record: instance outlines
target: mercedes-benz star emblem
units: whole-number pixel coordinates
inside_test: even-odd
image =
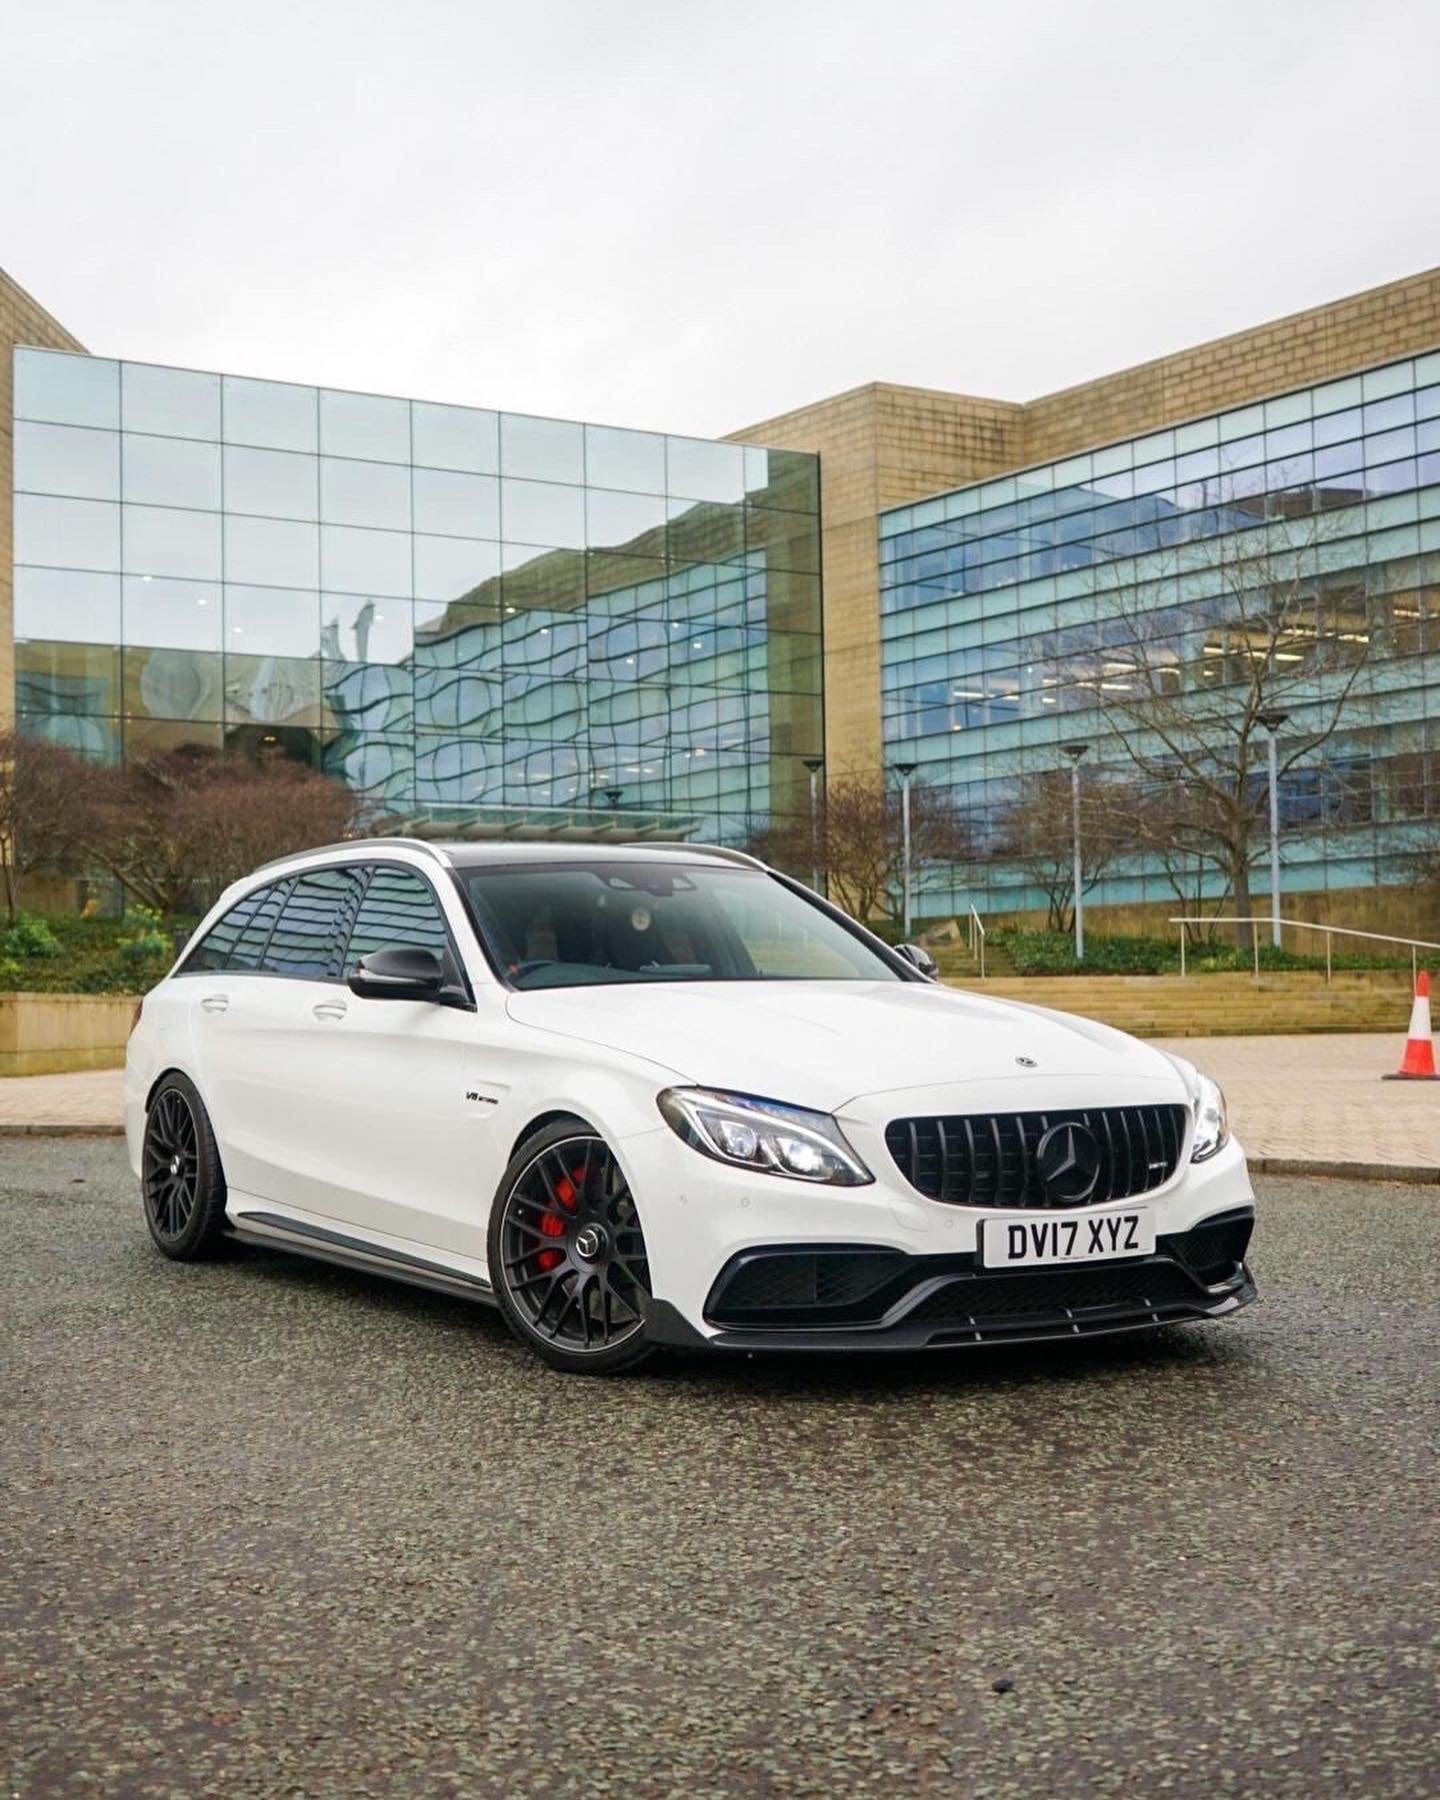
[[[1036,1060],[1028,1056],[1022,1055],[1017,1055],[1014,1060],[1018,1066],[1026,1068],[1033,1068],[1037,1066]]]
[[[1078,1205],[1091,1198],[1099,1179],[1102,1160],[1098,1141],[1088,1127],[1078,1121],[1064,1121],[1049,1128],[1040,1139],[1035,1152],[1037,1168],[1049,1199],[1058,1205]]]

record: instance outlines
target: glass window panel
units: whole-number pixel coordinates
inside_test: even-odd
[[[725,502],[737,502],[743,500],[745,487],[744,450],[742,446],[670,436],[667,440],[667,489],[672,495]]]
[[[321,654],[338,661],[397,663],[409,657],[413,648],[413,606],[405,600],[368,595],[324,593],[321,597],[320,614]]]
[[[411,668],[365,662],[326,661],[322,668],[322,693],[331,724],[343,732],[385,733],[389,738],[414,729],[413,674]]]
[[[752,597],[756,605],[756,616],[763,619],[771,629],[819,632],[821,628],[821,595],[819,579],[815,576],[781,569],[771,569],[752,577]]]
[[[763,551],[768,562],[774,566],[810,573],[819,572],[819,540],[815,521],[805,515],[775,512],[748,506],[746,514],[747,549]]]
[[[414,527],[417,532],[441,534],[470,538],[499,538],[499,487],[496,477],[416,466],[413,472],[414,490]]]
[[[85,569],[115,570],[119,567],[119,506],[113,503],[35,495],[16,495],[14,502],[15,562]]]
[[[211,972],[224,969],[244,927],[254,919],[263,899],[275,889],[261,889],[247,895],[227,911],[205,935],[203,939],[188,951],[184,965],[185,972]]]
[[[316,659],[287,659],[276,657],[226,654],[224,665],[226,720],[241,723],[316,727],[321,723],[320,692],[321,663]]]
[[[119,436],[116,432],[16,421],[14,439],[14,485],[16,490],[107,500],[119,498]]]
[[[500,548],[495,542],[417,535],[414,539],[414,577],[416,598],[428,600],[448,600],[462,597],[497,579],[501,565]]]
[[[115,763],[119,756],[119,729],[117,720],[73,714],[45,714],[18,713],[18,729],[24,737],[54,744],[100,763]]]
[[[669,556],[673,564],[724,562],[741,556],[745,546],[744,509],[739,505],[672,499],[667,507],[671,515],[668,537]]]
[[[615,609],[626,613],[652,599],[657,601],[663,596],[666,564],[657,558],[592,550],[587,556],[586,592],[593,600],[616,595]]]
[[[245,920],[229,952],[226,966],[230,969],[256,971],[261,969],[266,949],[285,900],[290,892],[292,884],[288,881],[282,881],[260,891],[255,909]]]
[[[101,574],[58,569],[16,567],[14,575],[14,635],[17,640],[30,637],[78,642],[118,643],[122,639],[119,574]]]
[[[78,354],[19,347],[14,354],[15,412],[18,418],[110,428],[119,428],[119,363]]]
[[[320,393],[320,448],[324,455],[405,464],[411,459],[410,406],[406,400],[324,389]]]
[[[227,445],[224,452],[224,503],[227,511],[313,521],[318,517],[317,458],[288,451]]]
[[[328,522],[405,531],[410,528],[410,470],[408,466],[322,456],[320,463],[320,492],[321,518]]]
[[[631,430],[593,426],[585,426],[585,479],[591,486],[658,494],[665,491],[665,444],[663,436]]]
[[[122,425],[128,431],[218,440],[220,433],[220,376],[195,371],[128,362],[121,365]]]
[[[126,576],[123,591],[124,620],[123,641],[127,644],[197,650],[220,650],[223,637],[223,609],[219,585],[192,580],[169,579],[147,576]]]
[[[223,383],[223,419],[225,440],[229,443],[314,453],[318,444],[318,394],[314,388],[242,377],[225,377]]]
[[[564,421],[504,413],[501,417],[501,470],[506,477],[521,477],[542,481],[580,484],[584,479],[584,451],[581,425]]]
[[[217,444],[126,432],[123,442],[123,493],[126,500],[168,506],[215,510],[221,505],[220,454]]]
[[[339,525],[324,525],[321,530],[321,585],[329,590],[382,594],[407,598],[411,592],[411,539],[407,534]]]
[[[413,453],[415,462],[438,468],[485,474],[497,473],[499,465],[498,415],[490,411],[449,405],[415,402],[412,407]]]
[[[414,738],[408,734],[392,738],[374,734],[347,733],[325,745],[323,760],[324,769],[356,791],[368,794],[392,806],[409,808],[414,803]]]
[[[372,872],[354,922],[345,961],[346,973],[354,969],[361,957],[386,948],[411,947],[427,949],[444,959],[449,953],[448,933],[438,900],[427,882],[417,873],[407,869],[379,866]]]
[[[113,645],[34,639],[15,642],[15,705],[18,710],[35,715],[109,715],[119,711],[119,650]]]
[[[341,870],[322,870],[301,876],[291,889],[265,951],[265,972],[293,979],[334,980],[340,976],[345,943],[362,884],[360,870],[352,868]]]
[[[222,660],[219,652],[169,648],[126,647],[124,651],[124,711],[131,716],[169,720],[221,720],[223,709]]]
[[[213,513],[127,504],[123,509],[122,533],[123,569],[128,572],[157,575],[190,576],[204,580],[219,578],[221,558],[221,515]]]
[[[584,497],[582,488],[537,481],[503,479],[501,485],[502,532],[507,540],[529,544],[580,548],[584,543]]]
[[[227,585],[225,592],[225,650],[252,655],[304,657],[318,654],[320,647],[318,596],[312,591],[267,587]]]
[[[784,450],[769,450],[747,447],[745,456],[747,496],[755,503],[778,510],[817,512],[819,507],[819,458],[810,454]]]
[[[587,544],[601,548],[628,548],[638,554],[663,557],[665,552],[665,525],[667,506],[663,496],[611,491],[592,487],[585,494]]]
[[[318,585],[318,528],[312,523],[233,515],[225,520],[225,576],[228,581],[315,589]]]
[[[585,556],[574,551],[510,544],[501,547],[505,611],[559,609],[580,605],[585,593]]]

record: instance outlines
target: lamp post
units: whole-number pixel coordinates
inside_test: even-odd
[[[1071,742],[1060,745],[1062,752],[1071,762],[1073,869],[1075,949],[1077,962],[1084,960],[1084,935],[1080,802],[1080,764],[1091,746],[1086,742]]]
[[[818,820],[818,790],[819,776],[825,764],[822,757],[803,758],[803,765],[809,773],[810,836],[812,865],[812,890],[820,893],[820,882]]]
[[[894,773],[900,777],[902,786],[902,894],[903,938],[909,941],[912,918],[910,784],[918,764],[914,762],[892,764]]]
[[[1281,944],[1280,882],[1278,800],[1277,755],[1277,733],[1289,717],[1288,712],[1271,710],[1256,715],[1267,734],[1271,926],[1272,944],[1278,948]]]

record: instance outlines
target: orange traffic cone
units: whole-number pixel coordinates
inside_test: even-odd
[[[1436,1080],[1440,1077],[1437,1073],[1431,1026],[1428,971],[1417,972],[1409,1033],[1400,1068],[1395,1074],[1381,1077],[1386,1080]]]

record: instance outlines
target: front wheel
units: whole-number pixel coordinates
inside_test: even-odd
[[[638,1213],[623,1171],[603,1138],[580,1120],[550,1124],[525,1141],[505,1171],[493,1205],[488,1234],[488,1265],[497,1300],[513,1333],[552,1366],[568,1372],[606,1374],[636,1367],[652,1353],[646,1338],[646,1315],[651,1294],[648,1258]]]

